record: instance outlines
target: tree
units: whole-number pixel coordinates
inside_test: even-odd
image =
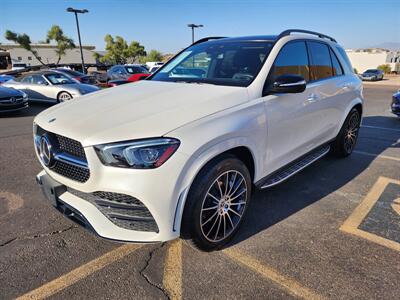
[[[391,66],[388,64],[382,64],[384,65],[380,65],[376,68],[382,71],[386,74],[389,74],[391,71]]]
[[[136,61],[140,57],[146,55],[145,48],[140,43],[136,41],[132,41],[129,45],[122,37],[116,35],[115,39],[109,34],[107,34],[104,39],[106,43],[106,54],[100,58],[101,63],[121,64],[132,63]]]
[[[151,62],[156,62],[161,61],[163,60],[163,56],[162,53],[156,50],[151,50],[146,56],[142,56],[140,59],[141,64],[142,63]]]
[[[57,25],[53,25],[50,29],[47,34],[47,38],[46,42],[49,43],[53,40],[56,44],[56,49],[55,51],[58,56],[57,63],[56,61],[57,66],[60,61],[62,56],[65,56],[66,52],[67,49],[71,49],[75,48],[75,46],[74,41],[70,38],[64,35],[63,30]]]
[[[32,53],[35,58],[43,65],[47,64],[43,63],[36,50],[32,49],[31,46],[31,42],[30,37],[26,34],[25,33],[21,34],[16,33],[9,30],[6,30],[5,34],[5,38],[8,40],[13,42],[19,45],[24,49]]]

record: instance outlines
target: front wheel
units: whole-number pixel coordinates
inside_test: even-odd
[[[331,146],[331,150],[334,155],[338,157],[346,157],[350,155],[353,151],[355,147],[357,141],[359,128],[360,128],[361,116],[359,112],[356,108],[353,108],[347,117],[337,137]]]
[[[221,248],[225,244],[234,236],[243,220],[250,201],[251,191],[251,178],[248,170],[243,162],[232,156],[227,156],[213,161],[206,165],[198,175],[194,181],[188,195],[182,219],[181,234],[182,238],[189,242],[190,245],[205,251],[209,251]]]
[[[60,102],[64,102],[72,99],[72,97],[69,93],[65,92],[61,92],[57,97],[57,101]]]

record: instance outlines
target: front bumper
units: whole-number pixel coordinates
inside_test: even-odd
[[[108,239],[126,242],[154,242],[171,240],[180,237],[180,214],[178,202],[186,196],[187,188],[182,184],[180,176],[188,157],[181,153],[177,152],[164,164],[159,168],[147,170],[138,170],[103,166],[92,147],[87,147],[85,150],[90,170],[90,177],[85,183],[78,182],[55,172],[42,164],[44,170],[37,175],[38,182],[48,182],[42,179],[50,177],[55,182],[56,186],[60,185],[66,187],[61,194],[57,194],[56,208],[68,206],[67,214],[72,210],[85,221],[78,222],[91,229],[99,236]],[[95,194],[101,192],[122,194],[140,200],[149,212],[156,223],[157,231],[148,231],[128,229],[114,220],[86,197],[80,196]],[[47,187],[42,184],[42,188],[51,191],[54,182]],[[50,192],[44,195],[54,203],[53,197],[49,197]]]
[[[398,116],[400,116],[400,103],[393,103],[391,106],[392,113]]]
[[[160,231],[154,232],[137,231],[124,228],[117,225],[111,220],[92,203],[72,192],[68,187],[53,179],[43,170],[35,177],[41,188],[44,195],[51,204],[66,217],[74,221],[102,238],[124,242],[151,242],[164,241],[176,238],[178,236],[171,230],[163,230],[160,235]]]
[[[0,112],[12,112],[22,110],[28,108],[28,101],[25,101],[25,102],[14,104],[1,104],[0,107]]]

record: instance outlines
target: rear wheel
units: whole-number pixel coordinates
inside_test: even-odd
[[[331,148],[333,154],[338,157],[346,157],[350,155],[353,151],[355,147],[357,141],[359,128],[360,128],[361,116],[359,112],[356,108],[353,108],[347,117],[335,141],[332,143]]]
[[[70,93],[64,92],[62,92],[58,94],[57,99],[58,102],[64,102],[72,99],[72,95],[68,94]]]
[[[193,183],[188,195],[182,220],[181,232],[182,238],[188,241],[190,245],[202,250],[209,251],[220,248],[230,240],[234,236],[243,220],[245,214],[250,201],[251,189],[251,178],[248,170],[243,162],[232,156],[227,156],[213,161],[206,165],[198,175]]]

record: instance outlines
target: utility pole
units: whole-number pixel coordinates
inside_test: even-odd
[[[205,27],[201,24],[188,24],[187,26],[191,28],[192,32],[192,45],[194,42],[194,29],[196,28]]]
[[[78,17],[78,13],[84,14],[90,12],[86,9],[80,10],[69,7],[68,9],[67,7],[67,12],[71,12],[75,14],[76,23],[77,27],[78,36],[80,49],[81,59],[82,67],[82,71],[85,75],[85,68],[83,55],[81,39],[80,32]]]

